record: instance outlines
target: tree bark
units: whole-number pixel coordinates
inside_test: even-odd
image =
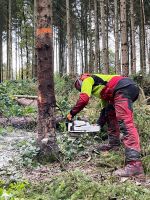
[[[18,40],[17,38],[18,42],[18,53],[17,51],[18,55],[18,78],[21,79],[21,57],[20,52],[21,54],[20,49],[20,44],[19,46],[20,39],[19,30],[20,30],[18,27],[18,35],[17,36]]]
[[[148,68],[149,66],[148,74],[150,74],[150,40],[149,38],[148,47]]]
[[[7,73],[6,71],[7,75],[6,77],[8,81],[9,80],[12,78],[12,21],[11,8],[12,4],[11,6],[11,0],[9,0],[8,3],[8,23],[7,38]]]
[[[34,45],[33,50],[32,61],[33,59],[32,64],[32,78],[37,78],[37,57],[35,49],[35,41],[36,27],[36,19],[37,21],[36,11],[37,9],[36,0],[34,0]]]
[[[106,9],[105,13],[106,11],[105,17],[106,17],[105,21],[106,19],[106,53],[107,55],[106,54],[107,60],[106,67],[108,75],[109,73],[109,42],[108,33],[109,29],[108,31],[109,27],[109,0],[105,0],[105,5]]]
[[[131,20],[131,50],[132,54],[131,58],[132,56],[131,65],[131,74],[136,74],[136,51],[135,36],[135,20],[134,5],[134,0],[130,0],[130,4]]]
[[[98,4],[97,6],[97,0],[94,0],[94,7],[95,21],[95,58],[94,71],[95,73],[98,72],[99,66],[99,50],[100,52],[99,47],[99,36],[98,29],[99,31],[98,24],[98,12],[97,8]]]
[[[15,78],[17,81],[18,77],[18,43],[17,30],[18,30],[16,27],[16,36],[15,40],[16,38],[15,45],[15,66],[16,64],[15,69]]]
[[[24,24],[25,38],[25,43],[26,57],[26,77],[28,80],[29,76],[29,70],[30,66],[29,53],[28,39],[27,26],[27,22],[25,21],[27,21],[26,17],[27,17],[25,14],[25,9],[26,9],[24,5],[23,10],[23,14]]]
[[[121,69],[119,55],[119,23],[118,16],[119,18],[118,11],[118,0],[114,0],[115,18],[114,16],[114,29],[115,35],[114,33],[115,37],[115,68],[116,74],[121,74]]]
[[[145,40],[145,17],[144,8],[144,4],[143,0],[140,0],[140,5],[141,9],[140,7],[141,14],[141,18],[140,29],[141,35],[140,33],[141,38],[140,36],[140,40],[141,46],[140,44],[141,48],[141,70],[143,75],[147,74],[146,73],[146,55]]]
[[[68,57],[67,55],[68,59],[68,66],[69,64],[68,68],[69,74],[73,74],[74,69],[73,66],[73,52],[72,39],[71,28],[70,13],[70,5],[69,0],[66,0],[66,9],[67,25],[67,41],[68,49],[67,47],[68,51]]]
[[[21,59],[20,57],[21,63],[21,78],[23,81],[24,77],[24,73],[23,62],[23,49],[21,45],[20,50],[20,55]],[[23,38],[21,33],[22,31],[22,27],[20,27],[20,36],[21,42]]]
[[[106,22],[105,24],[106,20],[105,6],[104,2],[105,4],[104,0],[102,0],[100,1],[101,13],[101,21],[102,37],[102,61],[103,67],[102,72],[106,74],[110,73],[109,72],[108,59],[108,53],[107,44],[108,40],[107,42],[106,29]]]
[[[148,39],[148,35],[146,29],[145,32],[145,43],[146,47],[147,61],[148,67],[147,72],[149,73],[150,66],[149,59],[149,50]]]
[[[3,70],[3,65],[2,52],[3,45],[2,44],[2,29],[0,26],[0,84],[2,81],[2,76],[3,78],[2,74]]]
[[[83,17],[84,21],[82,25],[83,25],[83,30],[84,44],[84,64],[85,62],[84,67],[85,65],[84,69],[84,72],[88,72],[88,55],[87,51],[88,53],[87,40],[88,35],[87,31],[88,33],[87,26],[87,5],[86,7],[84,3],[84,10],[83,8],[84,16]]]
[[[58,147],[56,143],[55,125],[55,107],[56,103],[54,89],[54,81],[53,50],[53,43],[52,39],[53,39],[52,33],[53,35],[52,22],[52,1],[50,0],[37,0],[37,19],[36,42],[36,48],[38,60],[38,136],[37,141],[43,152],[47,155],[54,156],[54,158],[57,151],[58,153]]]
[[[81,48],[81,54],[82,64],[81,69],[82,73],[84,73],[88,71],[88,64],[87,57],[88,59],[87,46],[87,6],[86,6],[84,1],[81,1],[81,19],[80,23],[81,21],[80,27],[81,25],[81,38],[80,36],[81,46],[80,44]]]
[[[64,32],[63,33],[64,27],[62,22],[59,18],[59,25],[58,36],[59,50],[59,70],[60,76],[64,76],[62,75],[66,73],[66,72],[64,64],[65,50],[64,51],[65,47],[64,49],[65,45]]]
[[[92,32],[92,22],[91,7],[91,0],[89,0],[89,63],[88,72],[92,73],[93,71],[94,61],[94,57],[93,44],[92,39],[93,41],[92,35],[93,37]]]
[[[124,76],[128,76],[129,74],[129,65],[128,52],[128,48],[127,33],[127,21],[126,6],[126,0],[120,0],[120,7],[121,23],[120,21],[121,25],[120,23],[121,27],[121,44],[122,60],[122,73]]]

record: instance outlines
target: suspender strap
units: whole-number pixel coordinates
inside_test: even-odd
[[[107,84],[107,81],[105,81],[101,78],[95,75],[90,76],[94,79],[94,85],[92,86],[105,85]]]

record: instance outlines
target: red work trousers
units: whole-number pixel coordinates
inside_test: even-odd
[[[115,93],[112,104],[107,107],[109,108],[106,108],[107,116],[108,131],[109,137],[109,143],[113,145],[118,144],[118,140],[122,142],[125,148],[126,161],[137,160],[141,159],[140,158],[140,146],[139,135],[134,123],[133,116],[132,104],[137,98],[139,93],[139,89],[134,85],[132,85],[127,87],[119,90]]]

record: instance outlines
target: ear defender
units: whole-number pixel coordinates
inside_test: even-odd
[[[75,88],[79,91],[81,91],[82,81],[79,77],[78,80],[77,78],[74,84]]]
[[[89,73],[84,73],[86,74],[82,74],[79,78],[77,78],[74,84],[76,89],[79,91],[81,91],[81,88],[83,80],[91,76]]]

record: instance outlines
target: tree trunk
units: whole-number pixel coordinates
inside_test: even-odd
[[[141,33],[142,35],[141,30],[141,25],[139,25],[139,38],[140,52],[140,74],[142,71],[143,60],[142,57],[142,52],[141,39]]]
[[[18,66],[17,68],[18,64],[18,43],[17,30],[18,30],[16,27],[16,36],[15,40],[16,38],[15,45],[15,66],[16,64],[15,69],[15,76],[14,76],[17,81],[18,75]]]
[[[23,62],[23,49],[21,45],[20,47],[20,55],[21,59],[20,57],[21,61],[21,78],[23,81],[24,77],[24,73]],[[20,27],[20,36],[21,42],[23,40],[22,36],[21,32],[22,34],[22,27]]]
[[[121,25],[120,23],[121,27],[121,44],[122,60],[122,73],[124,76],[128,76],[129,74],[129,67],[128,52],[128,48],[127,33],[127,21],[126,6],[126,0],[120,0],[120,9],[121,23],[120,21]]]
[[[92,18],[91,13],[91,0],[89,0],[89,63],[88,72],[92,73],[93,71],[94,61],[94,57],[93,44],[92,39],[93,41],[92,34],[92,21],[91,16]]]
[[[68,57],[67,55],[68,59],[68,66],[69,64],[68,68],[69,74],[73,74],[73,69],[74,71],[73,66],[73,57],[72,53],[73,55],[72,40],[71,28],[70,13],[70,7],[69,0],[66,0],[66,10],[67,26],[67,37],[68,53]]]
[[[150,40],[149,38],[148,47],[148,65],[149,69],[148,72],[150,75]]]
[[[2,49],[3,48],[2,41],[2,29],[0,26],[0,84],[2,81],[2,74],[3,70],[1,69],[3,69],[3,65],[2,52],[3,52]]]
[[[131,65],[131,74],[136,74],[136,52],[135,37],[135,20],[134,5],[134,0],[130,0],[130,4],[131,20],[131,50],[132,54],[131,58],[132,56]]]
[[[37,9],[36,0],[34,0],[34,43],[32,59],[33,60],[32,63],[32,78],[37,78],[37,57],[35,49],[35,41],[36,27],[36,19],[37,21],[36,11]]]
[[[98,24],[98,12],[97,8],[98,4],[97,6],[97,0],[94,0],[94,7],[95,21],[95,58],[94,71],[95,73],[98,72],[99,66],[99,50],[100,52],[99,47],[99,36],[98,29],[99,31]]]
[[[65,45],[64,32],[63,33],[64,27],[62,22],[59,18],[59,27],[58,36],[59,40],[58,38],[59,42],[58,41],[59,45],[59,70],[60,76],[64,76],[62,75],[66,73],[64,63],[64,58],[65,54],[64,49],[65,49],[64,47]]]
[[[81,63],[80,72],[83,73],[85,72],[85,64],[84,60],[85,56],[84,57],[85,52],[84,51],[84,41],[83,43],[84,39],[84,36],[83,38],[84,32],[84,22],[85,24],[84,19],[84,12],[83,14],[84,10],[83,8],[84,8],[83,2],[81,0],[81,17],[80,24],[81,34],[80,32],[81,35],[79,40],[80,46],[81,59]]]
[[[20,39],[19,30],[20,30],[18,27],[18,36],[17,34],[18,40],[18,76],[20,80],[21,78],[21,57],[20,52],[21,54],[20,50],[20,46],[19,43],[20,43]]]
[[[108,59],[107,45],[106,26],[106,22],[105,24],[106,20],[105,7],[104,0],[102,0],[100,1],[101,13],[101,21],[102,37],[102,61],[103,67],[102,72],[106,74],[110,73],[109,72]]]
[[[82,73],[87,72],[88,70],[88,63],[87,58],[88,58],[87,54],[88,56],[87,51],[87,6],[86,6],[84,1],[81,1],[81,25],[80,23],[81,29],[81,39],[80,37],[81,43],[81,53],[82,65],[81,69]]]
[[[149,75],[150,73],[150,41],[149,39],[149,44],[148,57],[148,61],[149,71]]]
[[[28,80],[29,76],[29,69],[30,65],[29,54],[28,39],[27,26],[27,22],[26,24],[27,19],[26,18],[27,16],[25,14],[25,8],[26,10],[25,6],[23,9],[23,13],[24,25],[25,36],[24,40],[25,38],[25,43],[26,57],[26,77]]]
[[[52,1],[50,0],[37,0],[37,19],[36,42],[36,48],[38,60],[38,136],[37,141],[39,145],[41,148],[42,152],[44,152],[46,156],[49,156],[55,158],[57,152],[58,154],[58,147],[56,143],[55,124],[55,117],[54,115],[56,102],[55,98],[54,87],[54,72],[53,59],[54,61],[53,54],[53,43],[52,38],[53,40],[52,32],[53,34],[52,23]]]
[[[106,67],[108,75],[109,73],[109,45],[108,36],[109,22],[109,0],[105,0],[105,5],[106,9],[105,13],[106,12],[105,18],[106,16],[106,53],[107,55],[106,54],[107,60]]]
[[[85,65],[84,63],[85,68],[84,66],[84,72],[88,72],[88,60],[87,45],[87,39],[88,35],[87,31],[88,33],[87,28],[87,5],[86,7],[84,3],[84,11],[83,9],[84,14],[83,19],[84,19],[84,23],[81,25],[83,25],[83,29],[84,43],[84,61]]]
[[[141,35],[140,33],[141,38],[140,36],[141,50],[141,66],[142,74],[145,75],[146,73],[146,55],[145,40],[145,17],[144,8],[144,4],[143,0],[140,0],[140,5],[141,9],[140,7],[141,13],[141,18],[140,29]]]
[[[6,71],[7,75],[7,80],[10,80],[12,77],[12,23],[11,8],[11,0],[9,0],[8,3],[8,23],[7,38],[7,73]]]
[[[114,22],[114,26],[115,32],[114,30],[115,34],[114,33],[115,37],[115,68],[116,74],[121,74],[121,69],[119,55],[119,23],[118,16],[119,18],[118,13],[118,0],[114,0],[115,17]]]
[[[55,40],[56,38],[56,73],[59,73],[59,64],[58,59],[59,61],[58,52],[58,35],[57,33]]]
[[[74,75],[76,73],[75,60],[75,51],[76,53],[75,44],[76,40],[75,39],[74,34],[72,34],[72,56],[71,54],[72,60],[72,74]]]
[[[145,31],[145,39],[146,51],[147,57],[148,71],[149,74],[149,67],[150,69],[149,60],[149,50],[148,39],[148,35],[146,29]]]
[[[76,54],[75,59],[75,71],[74,71],[76,75],[78,72],[78,45],[77,38],[75,38],[75,56]]]

